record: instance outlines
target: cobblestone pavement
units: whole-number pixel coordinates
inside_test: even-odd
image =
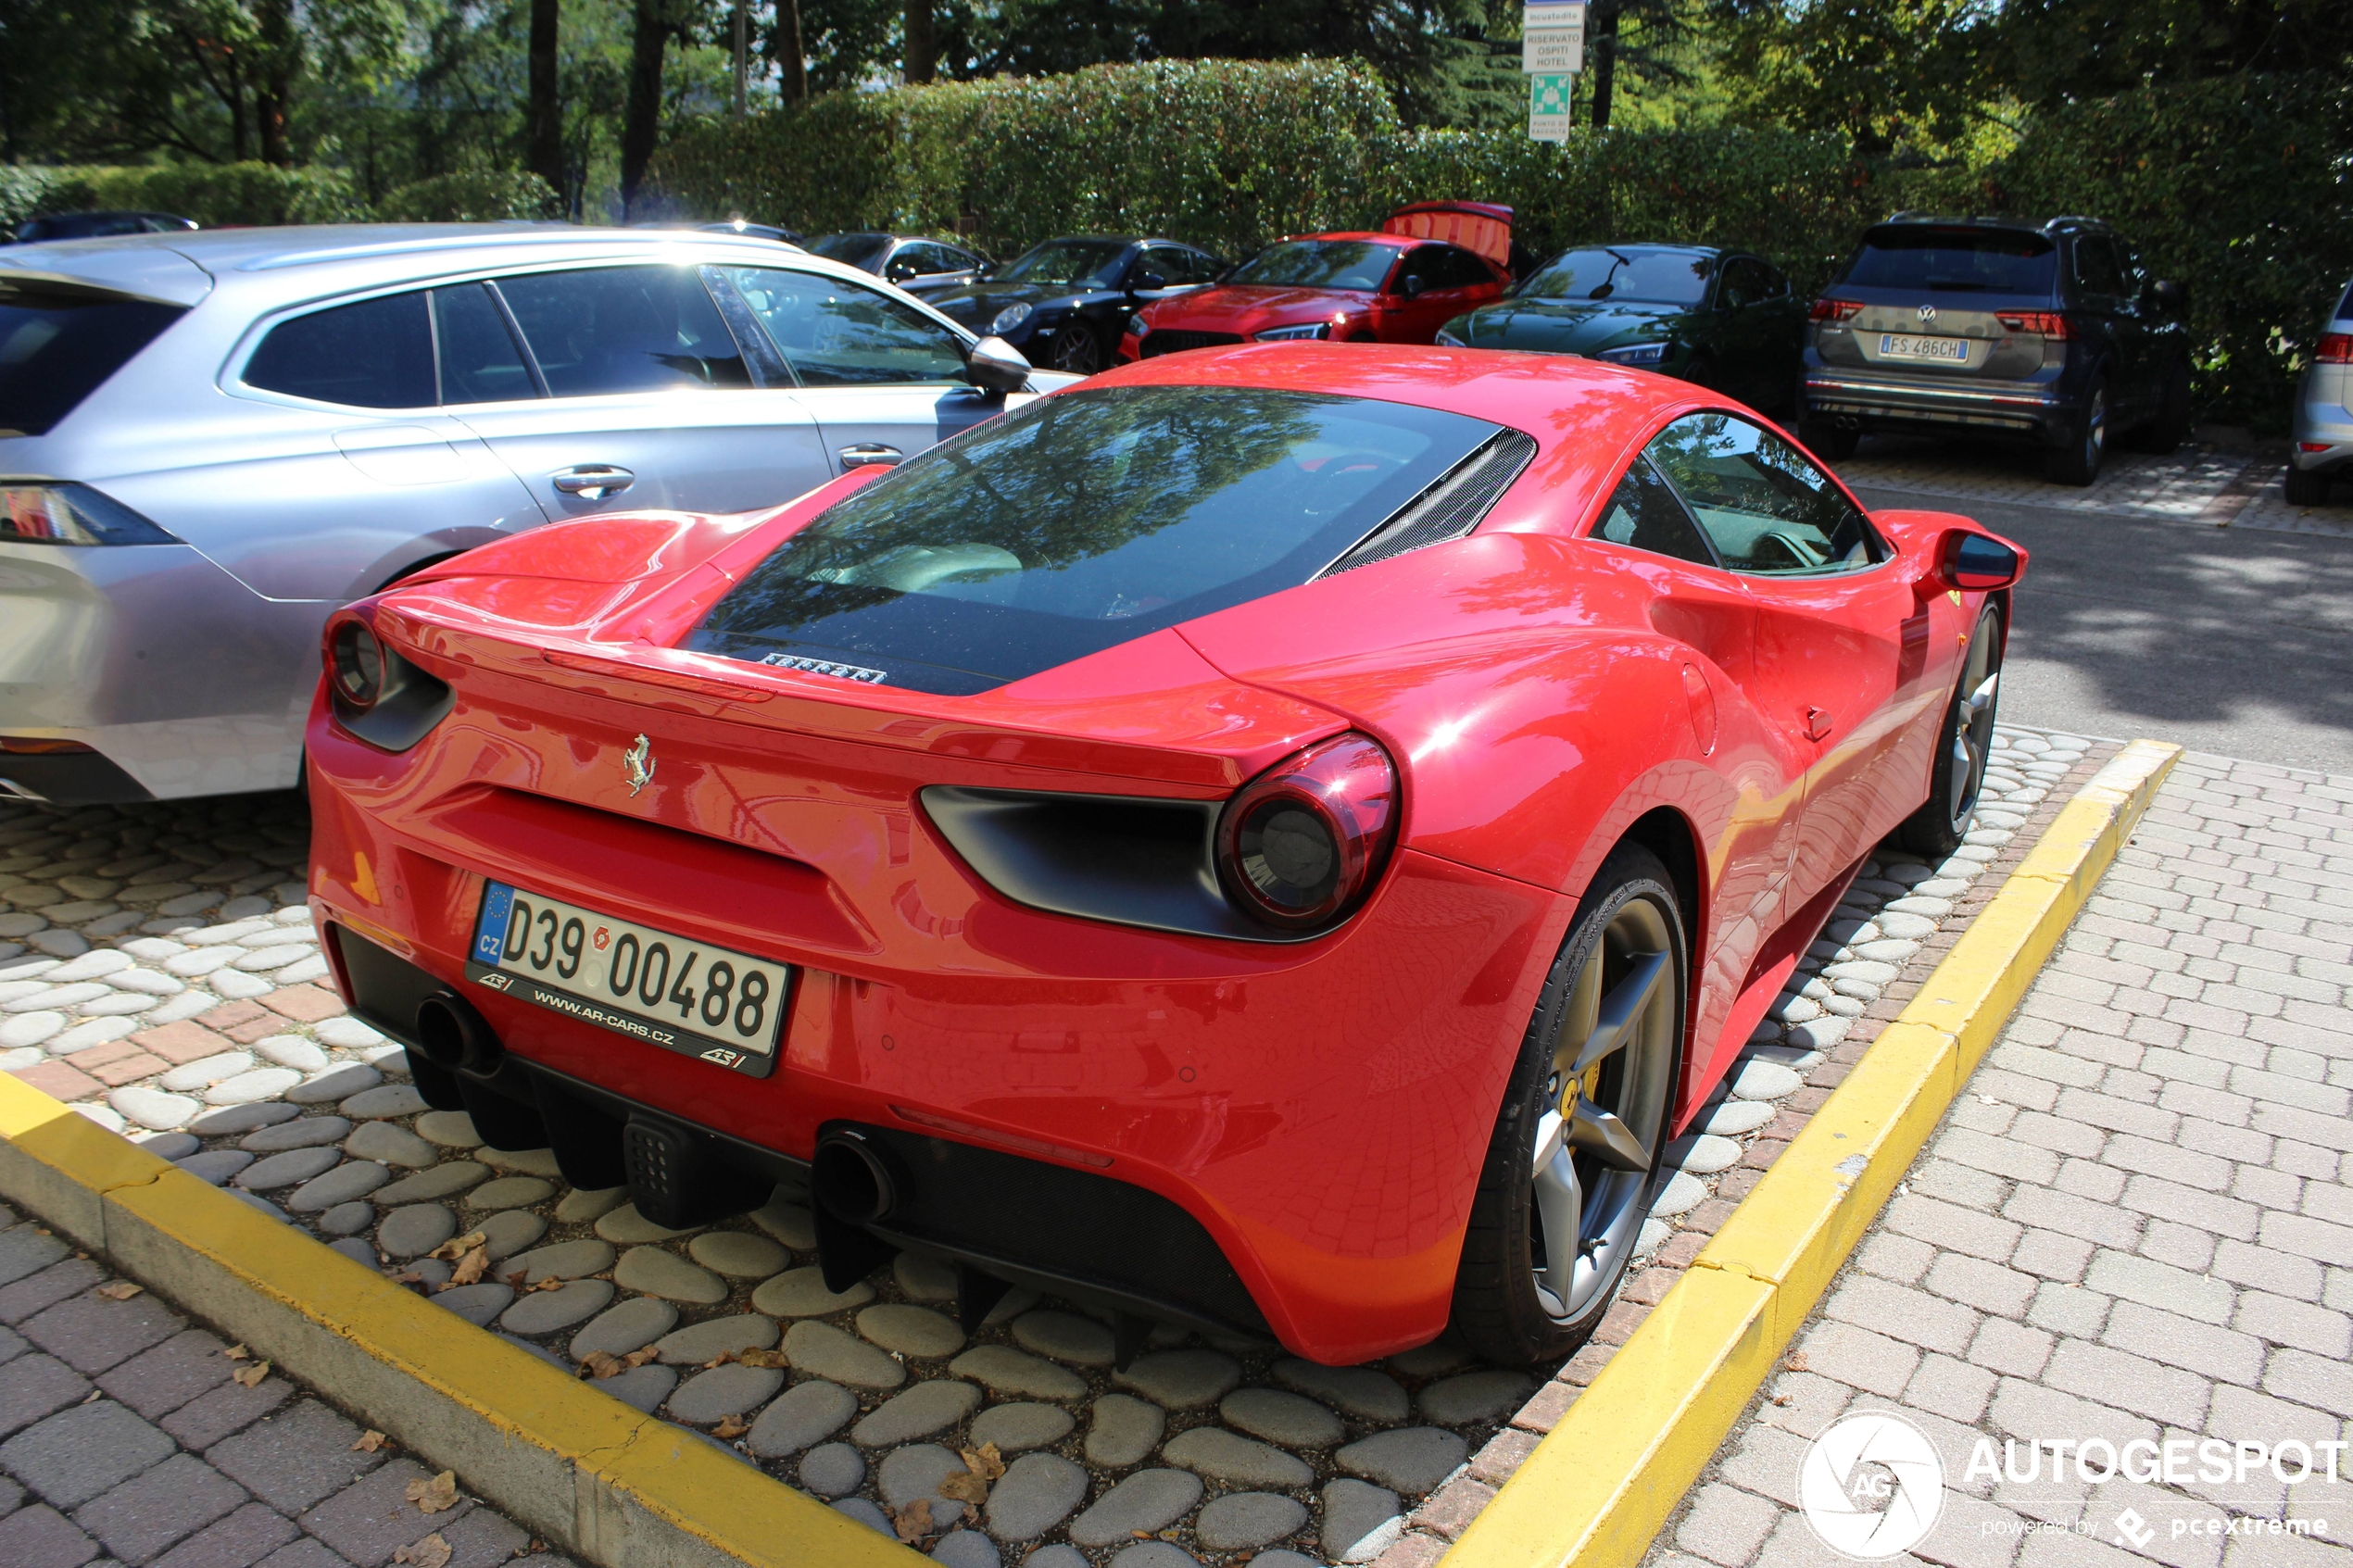
[[[47,1231],[0,1207],[0,1563],[9,1568],[76,1568],[90,1562],[180,1568],[367,1568],[396,1562],[423,1568],[484,1568],[516,1560],[529,1568],[572,1568],[568,1561],[541,1552],[524,1531],[458,1490],[436,1487],[434,1474],[246,1353],[188,1322]]]
[[[0,1067],[483,1325],[886,1531],[901,1523],[939,1560],[976,1568],[1019,1560],[1036,1568],[1176,1568],[1194,1561],[1300,1568],[1315,1560],[1411,1565],[1434,1560],[1559,1416],[1918,983],[2104,746],[2005,729],[1975,832],[1944,865],[1885,851],[1866,872],[1719,1097],[1672,1153],[1680,1161],[1642,1234],[1648,1265],[1591,1345],[1551,1378],[1476,1364],[1447,1340],[1355,1370],[1317,1368],[1258,1342],[1202,1339],[1166,1326],[1128,1370],[1115,1371],[1109,1327],[1063,1304],[1015,1291],[969,1340],[951,1318],[952,1275],[912,1253],[841,1296],[824,1290],[802,1194],[782,1189],[761,1212],[690,1234],[655,1228],[614,1192],[568,1190],[547,1151],[488,1151],[462,1114],[428,1112],[405,1081],[399,1049],[351,1017],[327,989],[296,883],[245,884],[301,864],[305,818],[293,797],[73,812],[0,807]],[[991,1442],[1008,1466],[977,1509],[940,1490],[969,1489],[960,1451]]]
[[[1793,1505],[1801,1460],[1812,1436],[1845,1411],[1896,1411],[1937,1447],[1948,1488],[1935,1529],[1904,1559],[1969,1568],[2120,1568],[2144,1559],[2184,1568],[2290,1568],[2353,1562],[2353,1467],[2343,1460],[2353,1405],[2353,1018],[2344,1004],[2353,975],[2353,780],[2194,755],[2184,759],[1890,1205],[1650,1558],[1653,1568],[1834,1562]],[[2030,1441],[2185,1442],[2176,1485],[2099,1479],[2108,1453],[2030,1473]],[[2310,1444],[2313,1477],[2296,1453],[2241,1468],[2238,1448],[2216,1484],[2197,1443]],[[1969,1474],[1982,1438],[2005,1470]]]
[[[2194,442],[2165,457],[2113,450],[2097,482],[2080,490],[2043,479],[2037,452],[2017,445],[1906,437],[1867,437],[1856,456],[1836,467],[1850,485],[2205,526],[2353,536],[2353,504],[2298,508],[2285,502],[2284,466],[2274,458]]]

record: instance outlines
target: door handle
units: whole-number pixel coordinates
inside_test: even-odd
[[[863,467],[894,466],[904,460],[904,454],[897,447],[886,445],[870,443],[854,445],[841,448],[838,455],[845,472]]]
[[[552,486],[560,492],[591,500],[600,500],[626,490],[634,483],[634,473],[624,468],[600,464],[584,464],[560,470],[550,476]]]
[[[1812,740],[1821,740],[1829,734],[1832,727],[1832,717],[1827,710],[1815,707],[1807,707],[1806,720],[1806,735]]]

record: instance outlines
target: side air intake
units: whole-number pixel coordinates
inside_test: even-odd
[[[1483,444],[1420,497],[1390,518],[1316,575],[1326,577],[1466,535],[1475,528],[1537,453],[1537,442],[1521,432],[1504,430]]]

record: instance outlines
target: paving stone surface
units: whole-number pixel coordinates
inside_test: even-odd
[[[513,1562],[531,1568],[573,1568],[494,1512],[467,1502],[461,1513],[424,1514],[376,1479],[393,1467],[408,1477],[426,1474],[390,1445],[359,1449],[361,1429],[318,1397],[270,1370],[251,1388],[231,1379],[255,1359],[186,1320],[149,1290],[116,1299],[122,1282],[51,1242],[38,1224],[0,1207],[0,1258],[44,1257],[48,1261],[16,1283],[54,1286],[1,1297],[0,1301],[0,1552],[6,1568],[76,1568],[84,1563],[157,1564],[158,1568],[337,1568],[385,1562],[395,1551],[439,1532],[451,1547],[451,1568]],[[94,1387],[69,1362],[102,1370]]]
[[[2184,758],[1792,1349],[1651,1552],[1651,1568],[1826,1561],[1794,1500],[1799,1466],[1812,1439],[1848,1413],[1891,1411],[1911,1422],[1937,1450],[1948,1484],[1939,1522],[1906,1559],[1978,1568],[2118,1568],[2140,1561],[2189,1568],[2353,1565],[2353,1468],[2341,1461],[2353,1411],[2353,780],[2192,754]],[[2107,1454],[2028,1467],[2031,1443],[2181,1445],[2175,1476],[2105,1478]],[[2208,1443],[2291,1445],[2281,1464],[2196,1464]],[[1969,1474],[1982,1440],[2009,1468]],[[2313,1474],[2304,1479],[2296,1443],[2311,1447]]]
[[[212,990],[215,953],[262,954],[311,938],[296,882],[188,916],[74,928],[41,948],[19,937],[0,943],[1,992],[0,1024],[48,1011],[68,1022],[0,1061],[102,1123],[186,1163],[235,1156],[223,1182],[269,1160],[272,1211],[344,1248],[464,1320],[514,1335],[634,1407],[697,1426],[769,1472],[872,1522],[889,1507],[894,1456],[938,1457],[993,1441],[1011,1467],[975,1519],[951,1536],[944,1502],[924,1549],[972,1557],[994,1537],[1007,1560],[1071,1549],[1076,1521],[1175,1511],[1151,1526],[1171,1549],[1212,1557],[1257,1549],[1260,1564],[1399,1554],[1390,1568],[1423,1568],[1573,1399],[1940,954],[2068,788],[2099,759],[2082,743],[2009,730],[1975,843],[1937,867],[1892,851],[1872,861],[1720,1097],[1673,1150],[1681,1162],[1642,1233],[1642,1270],[1592,1346],[1539,1383],[1519,1370],[1481,1367],[1447,1339],[1363,1368],[1313,1367],[1267,1344],[1156,1328],[1143,1356],[1120,1372],[1111,1324],[1073,1305],[1017,1290],[970,1336],[954,1321],[955,1273],[940,1260],[911,1252],[840,1294],[819,1278],[806,1193],[782,1186],[759,1212],[682,1233],[650,1224],[617,1191],[573,1192],[547,1152],[490,1149],[464,1114],[428,1111],[406,1079],[406,1058],[308,979],[245,997]],[[83,837],[139,831],[111,809],[70,815],[0,803],[0,894]],[[121,1047],[156,1064],[114,1084],[73,1065],[114,1046],[55,1047],[94,1001],[151,999]],[[159,1420],[217,1443],[282,1407],[218,1378]],[[315,1060],[274,1099],[219,1107],[203,1097],[245,1074]],[[91,1391],[81,1373],[34,1348],[57,1373],[26,1395],[43,1421]],[[0,1299],[11,1277],[60,1268],[64,1253],[0,1233]],[[453,1286],[456,1261],[477,1245],[490,1261],[480,1284]],[[171,1071],[226,1057],[184,1091],[164,1086]],[[1135,1542],[1126,1535],[1085,1547],[1099,1568]],[[275,1511],[311,1531],[322,1503]],[[58,1001],[74,985],[98,985],[106,996]]]

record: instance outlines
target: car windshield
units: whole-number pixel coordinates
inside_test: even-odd
[[[1399,250],[1371,242],[1308,239],[1281,242],[1265,248],[1227,277],[1227,283],[1313,287],[1375,292],[1381,286]]]
[[[1067,286],[1111,281],[1105,276],[1129,248],[1126,243],[1115,240],[1057,240],[1037,245],[1000,271],[996,281],[1054,286]]]
[[[1552,261],[1520,286],[1518,297],[1569,300],[1606,300],[1693,306],[1704,300],[1714,266],[1713,257],[1688,252],[1601,247],[1568,251]]]
[[[1896,226],[1871,231],[1843,282],[1856,286],[1933,291],[1958,291],[2048,295],[2053,290],[2057,252],[2054,243],[2044,235],[2024,231]]]
[[[45,433],[185,311],[180,307],[91,292],[19,290],[0,285],[0,435],[36,435]]]
[[[1305,583],[1497,433],[1499,426],[1463,415],[1394,403],[1269,389],[1150,386],[1084,391],[1042,399],[934,448],[837,503],[793,536],[720,601],[685,646],[735,659],[807,668],[812,661],[849,665],[891,685],[950,695],[984,691],[1182,621]]]
[[[807,243],[806,248],[815,255],[862,270],[873,270],[888,245],[890,237],[886,234],[849,232],[824,235]]]

